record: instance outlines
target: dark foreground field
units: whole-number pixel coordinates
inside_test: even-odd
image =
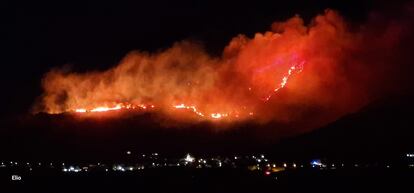
[[[27,172],[7,171],[4,167],[0,172],[1,192],[17,191],[22,192],[124,192],[136,192],[191,193],[204,192],[208,193],[219,192],[225,193],[240,192],[252,193],[267,192],[294,193],[325,192],[334,193],[339,192],[350,193],[387,192],[410,193],[414,192],[414,169],[395,169],[391,168],[385,169],[346,169],[328,170],[306,169],[275,173],[267,175],[261,172],[254,172],[246,170],[228,169],[185,169],[181,168],[159,169],[152,169],[136,172],[101,172],[79,173],[65,173],[58,171],[35,171]],[[22,177],[21,181],[12,181],[10,176],[14,173],[18,173]]]

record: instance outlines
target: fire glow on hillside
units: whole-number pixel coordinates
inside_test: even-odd
[[[281,122],[292,122],[315,115],[311,109],[328,109],[336,116],[355,111],[368,101],[369,94],[366,90],[376,78],[366,73],[375,74],[372,63],[387,60],[376,55],[371,57],[370,53],[374,47],[379,52],[396,44],[400,32],[392,25],[374,38],[369,30],[349,30],[349,26],[344,21],[335,11],[326,10],[324,14],[316,16],[308,26],[298,15],[284,22],[276,22],[272,24],[271,31],[256,34],[253,38],[240,35],[232,39],[225,48],[221,57],[211,57],[200,45],[186,41],[176,43],[170,48],[154,54],[136,51],[130,53],[116,66],[105,71],[98,72],[78,73],[55,69],[47,73],[42,82],[44,93],[35,110],[52,114],[70,112],[82,114],[124,110],[155,111],[172,118],[188,120],[215,120],[242,121],[248,119],[264,122],[274,120]],[[367,48],[367,42],[373,45]]]

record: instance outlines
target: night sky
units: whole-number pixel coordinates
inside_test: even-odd
[[[298,1],[193,1],[155,1],[107,2],[103,1],[75,3],[70,1],[64,2],[59,1],[44,3],[34,1],[1,3],[6,13],[6,21],[1,27],[6,34],[3,44],[2,71],[1,116],[4,124],[0,130],[2,150],[4,156],[37,158],[38,156],[53,157],[66,157],[61,151],[77,151],[76,156],[85,156],[89,150],[97,152],[94,156],[100,157],[106,151],[113,155],[120,151],[131,148],[138,151],[159,151],[174,152],[183,151],[192,144],[196,144],[187,149],[197,152],[242,152],[255,151],[261,148],[268,152],[298,152],[302,153],[307,152],[300,147],[307,145],[311,150],[336,155],[336,150],[323,147],[332,143],[342,152],[362,152],[368,150],[379,152],[378,147],[395,147],[400,152],[411,148],[413,135],[409,114],[413,106],[411,101],[412,91],[410,86],[395,96],[379,99],[356,115],[347,116],[313,134],[309,134],[277,146],[277,142],[272,140],[269,128],[276,126],[271,123],[259,126],[238,124],[235,129],[218,134],[207,129],[209,124],[185,126],[183,130],[158,128],[156,121],[144,122],[140,120],[112,121],[115,129],[103,122],[84,122],[77,125],[66,120],[56,124],[55,120],[65,119],[40,115],[31,118],[30,111],[37,98],[42,94],[41,81],[43,75],[53,68],[62,67],[69,68],[75,72],[85,72],[95,70],[104,70],[114,66],[129,52],[133,50],[156,52],[170,47],[174,42],[185,40],[200,42],[210,55],[220,55],[229,41],[238,34],[245,34],[251,38],[255,33],[267,31],[274,21],[282,21],[298,14],[307,21],[327,8],[335,9],[348,21],[357,24],[365,21],[373,11],[380,10],[385,14],[398,15],[394,8],[405,4],[400,2],[390,5],[388,1]],[[130,126],[139,125],[148,129],[138,131]],[[261,127],[260,132],[252,132],[249,127]],[[198,128],[197,133],[189,132],[189,127]],[[152,115],[144,115],[136,119],[146,119]],[[345,145],[355,137],[355,144]],[[349,125],[356,125],[360,128],[348,129]],[[267,139],[258,145],[251,145],[263,139]],[[335,138],[343,143],[333,142]],[[27,124],[19,122],[27,120]],[[387,152],[395,151],[391,148]],[[292,149],[283,149],[288,146]],[[366,147],[356,150],[361,146]],[[76,128],[70,131],[70,127]]]

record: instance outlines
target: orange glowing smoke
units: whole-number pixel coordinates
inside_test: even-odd
[[[366,102],[367,94],[365,90],[369,82],[365,77],[372,69],[363,65],[365,61],[355,59],[355,53],[359,52],[364,41],[362,32],[351,32],[341,17],[335,11],[327,10],[324,14],[318,16],[307,26],[298,15],[284,22],[277,22],[273,24],[270,32],[258,33],[252,38],[241,35],[234,38],[225,48],[221,57],[213,57],[208,54],[197,44],[185,41],[174,44],[171,48],[154,54],[136,51],[130,53],[116,66],[105,71],[84,73],[67,72],[55,69],[47,73],[42,81],[44,92],[37,110],[52,113],[61,113],[65,112],[88,113],[132,109],[158,112],[169,117],[187,120],[219,120],[237,121],[249,119],[264,121],[295,122],[333,118],[355,110]],[[315,114],[315,109],[325,113]],[[325,118],[328,113],[331,117]]]

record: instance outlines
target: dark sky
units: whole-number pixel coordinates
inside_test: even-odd
[[[247,34],[250,38],[257,32],[263,32],[268,30],[273,21],[282,21],[296,14],[300,15],[307,21],[328,7],[337,10],[349,21],[357,23],[362,22],[366,19],[371,10],[382,9],[400,4],[391,5],[386,1],[362,1],[358,0],[336,1],[310,0],[278,1],[203,1],[199,0],[189,1],[153,1],[110,2],[102,1],[91,2],[85,1],[80,3],[55,1],[47,3],[42,3],[35,1],[3,3],[6,15],[6,21],[1,28],[6,33],[1,68],[2,93],[0,98],[3,102],[0,115],[6,119],[28,113],[36,98],[41,95],[41,88],[40,84],[42,76],[52,68],[69,65],[73,71],[81,72],[93,70],[103,70],[115,66],[130,50],[140,50],[152,52],[167,48],[177,41],[189,39],[201,42],[211,55],[219,55],[226,44],[237,34]],[[200,146],[208,146],[210,142],[225,144],[225,141],[237,135],[245,136],[237,139],[247,139],[250,133],[243,130],[224,134],[225,138],[203,138],[204,131],[197,134],[193,140],[189,133],[161,132],[157,134],[159,140],[165,140],[166,144],[175,145],[174,141],[168,141],[167,135],[178,135],[177,139],[185,139],[187,145],[197,141]],[[36,148],[45,148],[68,136],[77,136],[69,131],[59,134],[59,138],[54,139],[54,135],[60,132],[55,128],[44,128],[37,132],[30,131],[20,139],[32,141],[26,145],[37,144]],[[100,148],[98,144],[111,139],[106,137],[112,135],[104,132],[101,137],[87,134],[82,137],[92,137],[91,140],[68,141],[64,148],[68,148],[70,144],[81,143],[87,141],[91,143],[90,148],[95,150]],[[126,136],[131,136],[126,129],[112,141],[121,140]],[[27,131],[8,132],[3,137],[17,133],[21,134]],[[233,144],[246,143],[246,140],[237,141]],[[145,145],[145,142],[135,144],[135,146]],[[126,144],[121,144],[118,149],[123,149]],[[24,145],[19,145],[19,149],[25,149]],[[184,148],[178,144],[175,149]],[[141,139],[154,134],[146,134]],[[131,142],[134,138],[126,137]],[[87,122],[83,127],[89,127]],[[150,144],[157,144],[153,140]]]

